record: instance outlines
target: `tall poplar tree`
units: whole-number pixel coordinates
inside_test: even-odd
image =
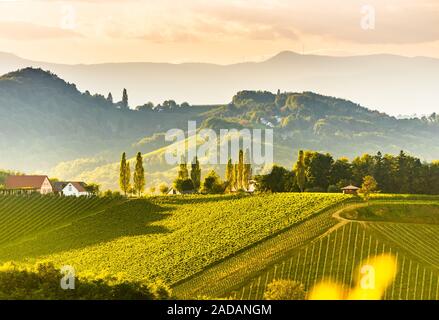
[[[233,181],[233,186],[236,192],[237,191],[239,190],[238,179],[239,174],[238,173],[238,164],[234,164]]]
[[[107,101],[111,103],[113,103],[113,97],[111,92],[110,91],[107,97]]]
[[[238,169],[238,189],[242,189],[243,187],[243,183],[244,165],[244,157],[243,152],[241,149],[239,152]]]
[[[127,109],[129,108],[128,100],[128,96],[127,91],[124,87],[123,91],[122,102],[122,108]]]
[[[191,170],[191,179],[193,183],[194,189],[197,193],[199,191],[201,184],[201,171],[199,162],[197,157],[196,156],[193,162],[192,161]]]
[[[231,192],[234,186],[234,166],[231,158],[229,158],[226,169],[226,178],[228,191]]]
[[[178,177],[177,179],[185,180],[189,178],[189,175],[187,167],[187,163],[183,161],[182,161],[179,166]]]
[[[126,161],[126,165],[125,170],[126,181],[127,191],[125,192],[130,192],[132,193],[131,178],[131,173],[130,162],[128,161]]]
[[[248,191],[249,189],[252,172],[250,155],[248,149],[247,149],[245,153],[244,160],[243,180],[243,185],[244,189]]]
[[[303,192],[305,188],[306,178],[306,170],[304,160],[304,154],[303,149],[299,151],[298,159],[295,165],[294,169],[296,176],[296,181],[299,188],[301,192]]]
[[[143,165],[143,160],[142,156],[140,152],[137,153],[135,169],[133,177],[134,189],[138,196],[140,197],[141,193],[144,191],[145,183],[145,173]]]
[[[125,151],[122,155],[121,164],[120,162],[120,167],[119,184],[120,188],[125,195],[126,196],[130,186],[130,176],[129,163],[127,163],[126,158],[126,154]],[[127,167],[128,165],[128,169],[127,171]]]

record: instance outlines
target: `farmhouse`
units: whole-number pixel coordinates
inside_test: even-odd
[[[74,196],[78,197],[81,196],[88,196],[92,194],[86,190],[87,185],[83,182],[68,182],[62,190],[63,195],[66,196]]]
[[[7,192],[14,193],[32,193],[37,192],[41,194],[49,194],[53,193],[53,187],[48,177],[47,176],[31,175],[22,175],[20,176],[7,176],[5,183],[5,188]]]
[[[352,185],[350,185],[341,189],[342,190],[344,194],[352,194],[356,195],[360,189],[360,188],[357,187]]]

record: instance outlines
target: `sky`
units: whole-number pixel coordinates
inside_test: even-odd
[[[408,56],[426,56],[439,58],[439,0],[308,0],[304,1],[288,0],[232,0],[228,1],[208,0],[75,0],[66,1],[46,0],[0,0],[0,52],[13,53],[27,59],[68,64],[141,61],[160,62],[204,62],[227,64],[245,61],[261,61],[281,51],[289,50],[301,53],[342,56],[387,53]]]

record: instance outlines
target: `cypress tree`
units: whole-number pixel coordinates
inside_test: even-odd
[[[129,105],[128,107],[128,96],[127,91],[124,87],[123,92],[122,100],[121,104],[122,108],[127,109],[128,109]]]
[[[111,103],[113,103],[113,97],[111,92],[110,91],[107,97],[107,101]]]

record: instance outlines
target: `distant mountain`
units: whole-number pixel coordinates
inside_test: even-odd
[[[79,91],[74,84],[68,83],[52,73],[39,69],[27,68],[0,76],[0,168],[18,170],[24,172],[44,172],[63,179],[74,179],[99,182],[105,187],[117,188],[118,165],[120,154],[126,151],[131,158],[138,151],[144,152],[148,185],[154,185],[161,181],[170,181],[175,173],[175,167],[167,164],[164,157],[167,143],[164,138],[166,130],[173,128],[187,129],[187,120],[196,120],[200,128],[211,128],[215,130],[237,128],[269,128],[274,130],[274,159],[276,163],[291,167],[299,149],[308,149],[331,153],[337,157],[343,156],[352,157],[367,152],[398,153],[401,149],[427,160],[439,159],[439,116],[435,115],[428,118],[400,120],[377,111],[373,111],[347,100],[322,95],[310,92],[297,93],[287,92],[272,93],[267,91],[238,91],[229,103],[211,106],[169,105],[153,109],[146,107],[141,110],[124,109],[102,96]]]
[[[279,54],[265,61],[256,63],[251,62],[228,65],[219,65],[199,63],[172,64],[166,63],[112,63],[89,65],[65,65],[25,60],[9,54],[0,54],[0,73],[5,73],[20,68],[31,66],[50,70],[70,82],[76,83],[79,89],[106,94],[111,91],[115,97],[120,98],[123,87],[128,89],[132,107],[151,101],[158,103],[168,99],[173,99],[179,102],[187,101],[192,104],[220,104],[229,99],[232,95],[241,90],[269,90],[274,92],[278,89],[291,92],[312,91],[331,96],[341,97],[360,103],[365,106],[395,115],[402,114],[429,114],[438,109],[439,93],[439,59],[420,57],[410,58],[392,55],[378,55],[343,57],[336,57],[312,55],[303,55],[287,51]]]

